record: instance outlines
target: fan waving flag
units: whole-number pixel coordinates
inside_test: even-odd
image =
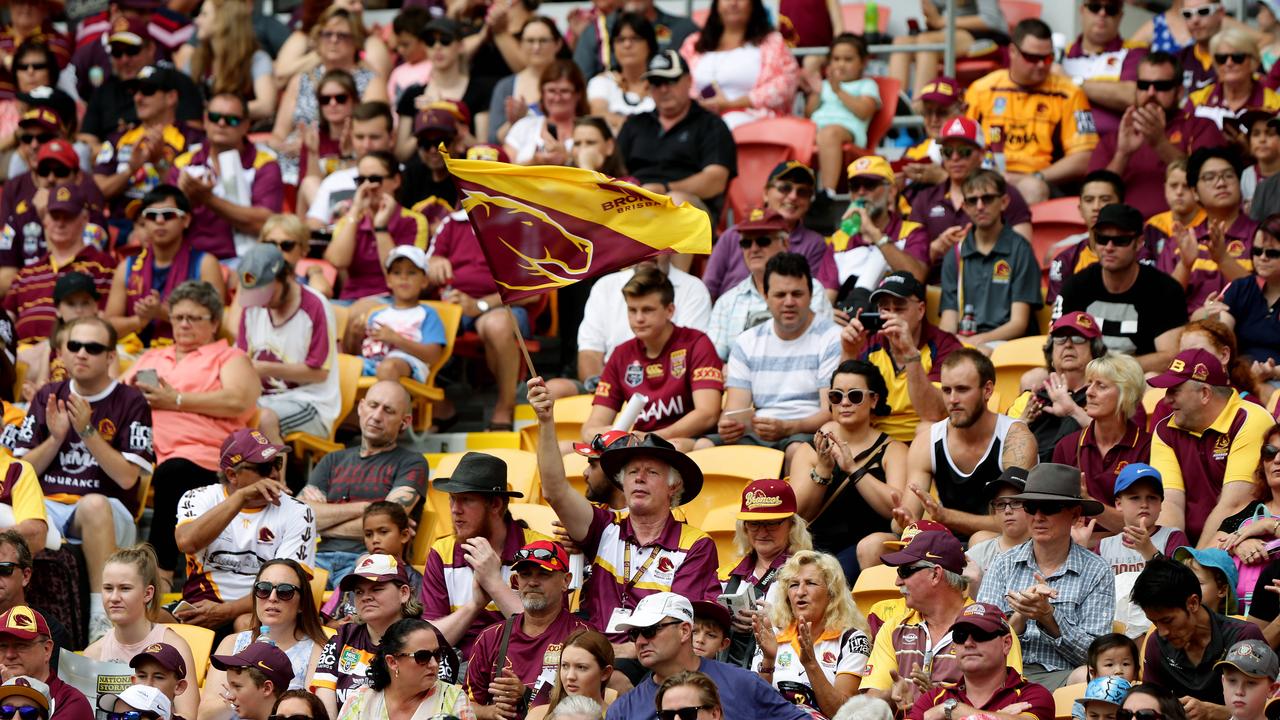
[[[523,166],[496,162],[452,159],[442,151],[448,168],[459,188],[461,205],[474,229],[505,304],[618,270],[664,251],[707,254],[711,251],[711,230],[708,214],[690,205],[676,206],[669,198],[593,171],[557,166]]]

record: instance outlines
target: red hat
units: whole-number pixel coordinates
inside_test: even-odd
[[[56,139],[42,145],[37,153],[36,159],[37,165],[47,160],[54,160],[73,170],[79,168],[79,158],[71,144],[64,140]]]
[[[714,622],[722,628],[727,636],[732,632],[732,619],[728,609],[718,603],[710,601],[693,601],[692,605],[695,619],[704,619]]]
[[[957,574],[962,573],[966,563],[964,552],[960,542],[950,532],[930,530],[918,533],[903,550],[881,556],[882,563],[892,566],[905,566],[920,562],[929,562]]]
[[[220,670],[226,671],[233,668],[254,668],[260,671],[278,688],[287,689],[294,677],[294,671],[290,660],[286,654],[273,644],[265,642],[252,642],[245,649],[234,655],[214,655],[209,659],[213,666]]]
[[[225,470],[241,463],[262,463],[272,460],[288,450],[287,446],[273,444],[269,439],[257,430],[239,429],[230,434],[222,443],[220,455],[220,469]]]
[[[577,442],[573,444],[573,448],[576,453],[590,459],[597,459],[612,445],[622,439],[631,437],[631,432],[620,430],[610,430],[598,434],[588,443]]]
[[[961,101],[964,95],[964,91],[956,80],[945,76],[940,76],[922,87],[918,97],[921,101],[949,105]]]
[[[61,131],[61,123],[57,113],[50,108],[46,107],[38,107],[27,110],[21,117],[19,123],[19,127],[33,125],[39,127],[47,132],[56,134]]]
[[[523,563],[532,564],[552,572],[569,572],[569,561],[568,554],[559,543],[549,540],[535,540],[525,545],[514,557],[511,569],[516,570]]]
[[[915,536],[922,532],[931,531],[949,532],[949,529],[944,525],[935,521],[926,519],[922,519],[908,525],[902,532],[898,539],[884,541],[883,545],[887,547],[900,548],[906,547]]]
[[[938,142],[944,142],[950,140],[961,140],[980,149],[984,148],[985,144],[982,131],[979,125],[968,117],[960,116],[947,121],[943,126],[939,135]]]
[[[1097,322],[1089,313],[1081,311],[1074,311],[1065,314],[1053,323],[1049,334],[1052,335],[1062,329],[1071,330],[1088,339],[1094,339],[1102,336]]]
[[[41,636],[51,636],[48,624],[43,616],[37,611],[25,605],[19,605],[0,615],[0,635],[6,635],[18,638],[22,640],[32,640]]]
[[[1007,634],[1010,630],[1006,615],[998,606],[986,603],[972,603],[964,608],[953,622],[951,628],[952,632],[961,627],[966,627],[984,632]]]
[[[797,504],[794,492],[789,483],[775,479],[759,479],[748,484],[743,490],[740,509],[737,516],[738,521],[765,521],[792,518],[796,512]]]
[[[341,580],[339,590],[345,592],[353,589],[359,581],[366,580],[374,582],[394,582],[404,585],[409,585],[407,572],[402,564],[390,555],[382,554],[371,554],[364,557],[357,565],[355,569]]]
[[[446,134],[451,136],[457,134],[457,121],[453,114],[446,110],[438,108],[428,108],[419,112],[415,119],[413,127],[415,136],[433,132]]]
[[[786,219],[777,210],[756,210],[751,212],[748,220],[738,224],[736,228],[740,234],[744,235],[750,233],[770,233],[790,230]]]
[[[50,212],[61,212],[77,214],[86,208],[86,204],[83,194],[77,184],[63,184],[54,188],[50,193],[46,208]]]
[[[1181,352],[1174,358],[1166,371],[1160,375],[1151,378],[1146,381],[1150,386],[1158,388],[1170,388],[1175,387],[1189,380],[1195,380],[1209,385],[1223,387],[1230,386],[1230,380],[1219,359],[1207,351],[1199,349],[1189,349]]]
[[[181,679],[186,677],[186,666],[180,652],[174,647],[166,643],[156,643],[146,647],[142,652],[135,655],[129,662],[130,667],[136,668],[145,661],[150,660],[175,673]]]

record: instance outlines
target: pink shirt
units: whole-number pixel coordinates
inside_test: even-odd
[[[235,430],[245,427],[258,408],[254,405],[246,408],[242,415],[232,418],[219,418],[201,414],[168,410],[153,410],[153,440],[158,464],[172,457],[183,457],[209,470],[218,471],[221,442]],[[231,346],[224,340],[218,340],[185,355],[181,361],[176,360],[176,345],[149,350],[131,367],[121,380],[130,384],[141,369],[155,369],[158,376],[180,393],[198,393],[222,390],[220,370],[236,356],[246,357],[244,352]]]

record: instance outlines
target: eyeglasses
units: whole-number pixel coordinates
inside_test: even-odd
[[[201,322],[206,322],[211,320],[211,316],[205,315],[171,315],[170,320],[171,324],[176,325],[189,324],[193,324]]]
[[[635,43],[644,42],[643,38],[634,34],[629,35],[616,35],[613,41],[615,45],[629,45]]]
[[[802,197],[812,197],[813,187],[807,184],[801,184],[783,181],[773,183],[774,189],[784,196],[789,195],[793,192]]]
[[[960,645],[966,644],[971,637],[976,642],[986,642],[995,639],[1004,635],[1006,633],[993,631],[986,631],[964,627],[966,628],[954,629],[951,632],[953,643]]]
[[[1092,2],[1083,5],[1091,14],[1105,14],[1114,17],[1119,16],[1123,10],[1122,6],[1118,4],[1113,4]]]
[[[353,34],[349,32],[337,31],[322,31],[319,35],[320,39],[325,41],[346,43],[353,42],[354,38]]]
[[[367,183],[372,184],[380,184],[387,179],[387,175],[378,175],[357,175],[354,179],[357,186],[362,185]]]
[[[659,710],[657,714],[660,720],[696,720],[698,713],[703,710],[712,710],[715,706],[705,705],[691,706],[675,709]]]
[[[450,36],[440,35],[430,35],[422,41],[429,48],[433,48],[437,46],[449,47],[453,44],[454,38]]]
[[[850,179],[848,185],[850,193],[867,192],[873,192],[886,184],[883,180],[871,179],[862,178],[864,179]]]
[[[1052,336],[1052,341],[1054,345],[1063,346],[1069,342],[1074,345],[1083,345],[1087,343],[1089,339],[1077,334],[1071,334],[1067,335],[1056,335]]]
[[[72,354],[77,354],[82,350],[92,356],[100,356],[111,348],[106,344],[95,342],[83,342],[71,340],[67,340],[65,344],[67,351]]]
[[[1142,91],[1146,91],[1153,88],[1158,92],[1165,92],[1173,90],[1179,86],[1180,82],[1172,79],[1166,80],[1144,80],[1138,79],[1136,83],[1137,90]]]
[[[836,389],[831,389],[827,391],[827,399],[832,406],[841,405],[847,396],[849,403],[856,406],[862,404],[871,391],[860,389],[851,389],[847,391],[843,391]]]
[[[66,167],[60,163],[43,163],[36,167],[36,175],[40,177],[48,177],[51,175],[58,179],[64,179],[68,178],[74,173],[74,169]]]
[[[944,145],[940,148],[941,156],[948,159],[953,158],[968,159],[977,152],[977,149],[966,145],[948,146]]]
[[[273,590],[278,600],[285,602],[292,600],[301,588],[297,585],[286,583],[275,584],[265,581],[260,581],[254,584],[254,595],[259,599],[269,599]]]
[[[1266,443],[1261,450],[1261,457],[1264,462],[1270,462],[1276,459],[1277,456],[1280,455],[1280,447]]]
[[[980,203],[984,206],[991,206],[1003,196],[997,193],[987,193],[985,194],[964,197],[963,203],[968,206],[977,207]]]
[[[276,245],[280,249],[282,253],[292,253],[298,246],[298,241],[290,239],[286,240],[276,240],[266,239],[264,243]]]
[[[1052,516],[1067,510],[1068,506],[1064,503],[1039,501],[1025,501],[1023,505],[1026,512],[1030,515],[1041,514],[1045,516]]]
[[[22,706],[0,705],[0,718],[10,719],[16,715],[23,720],[37,720],[46,717],[44,710],[35,706]]]
[[[1013,47],[1017,50],[1018,54],[1026,61],[1031,64],[1050,64],[1053,59],[1053,53],[1040,54],[1036,53],[1030,53],[1014,45]]]
[[[18,563],[12,562],[0,562],[0,578],[6,578],[12,576],[15,571],[21,567]]]
[[[1243,65],[1247,58],[1253,57],[1249,53],[1237,52],[1235,53],[1218,53],[1213,56],[1215,63],[1219,65],[1226,65],[1229,59],[1234,65]]]
[[[159,87],[151,84],[136,84],[133,89],[133,94],[148,97],[152,96],[159,91]]]
[[[186,212],[179,208],[149,208],[142,211],[141,216],[145,219],[157,222],[167,222],[172,219],[179,219],[186,216]]]
[[[1122,708],[1115,710],[1115,716],[1116,720],[1164,720],[1164,716],[1161,712],[1151,709],[1145,709],[1134,711]]]
[[[739,242],[740,247],[743,251],[749,249],[753,244],[758,248],[762,249],[768,247],[774,243],[776,239],[771,235],[766,234],[762,235],[757,235],[740,237]]]
[[[1201,173],[1198,178],[1198,182],[1203,182],[1211,186],[1215,185],[1220,181],[1228,184],[1232,181],[1238,179],[1234,170],[1225,170],[1215,173]]]
[[[1264,256],[1269,259],[1280,259],[1280,249],[1272,248],[1265,249],[1260,247],[1255,246],[1251,248],[1251,256],[1258,257]]]
[[[400,657],[411,657],[418,665],[423,666],[427,665],[434,659],[441,657],[441,652],[437,650],[420,649],[411,653],[396,653],[395,656]]]
[[[337,93],[335,94],[322,94],[318,96],[319,104],[323,106],[333,104],[340,105],[347,104],[350,99],[350,95],[346,93]]]
[[[630,638],[633,642],[639,638],[643,638],[647,640],[652,640],[663,628],[682,624],[681,621],[674,620],[655,624],[644,628],[634,628],[629,631]]]
[[[153,712],[143,712],[133,710],[124,712],[113,712],[107,714],[107,720],[157,720],[160,716]]]
[[[245,119],[236,115],[207,111],[207,117],[208,121],[213,124],[225,123],[229,127],[234,128],[239,126]]]
[[[925,570],[929,570],[937,566],[931,565],[913,565],[909,566],[899,566],[896,571],[898,578],[905,580],[917,573]]]
[[[1095,235],[1094,240],[1097,245],[1102,246],[1110,244],[1119,247],[1125,247],[1130,245],[1137,239],[1137,235],[1133,234],[1119,235],[1104,235],[1099,233]]]
[[[47,63],[41,62],[39,63],[29,63],[15,64],[13,68],[14,71],[46,71],[50,69],[50,65]]]
[[[1003,512],[1007,510],[1020,510],[1024,508],[1024,502],[1020,500],[1000,499],[989,501],[989,507],[992,511],[999,512]]]
[[[134,57],[140,54],[142,50],[141,46],[117,44],[112,44],[110,48],[110,54],[112,58],[119,59],[126,57]]]
[[[49,133],[40,133],[38,134],[21,134],[17,135],[17,142],[22,145],[38,144],[42,145],[58,138],[57,134]]]
[[[515,554],[513,563],[531,559],[550,562],[558,562],[558,558],[554,552],[548,549],[542,548],[523,548]]]
[[[258,475],[262,477],[266,477],[270,476],[272,472],[283,468],[284,457],[279,457],[269,462],[261,463],[244,463],[240,465],[241,469],[246,468],[252,469]]]
[[[1185,8],[1180,11],[1184,20],[1190,20],[1197,16],[1202,17],[1208,17],[1216,12],[1220,9],[1221,5],[1215,2],[1207,5],[1192,9]]]
[[[748,529],[756,528],[757,529],[774,529],[780,527],[785,521],[785,519],[779,519],[770,521],[756,520],[748,520],[744,521],[744,526]]]

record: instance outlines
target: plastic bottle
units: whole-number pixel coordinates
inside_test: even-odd
[[[270,637],[268,626],[262,625],[259,629],[259,635],[258,642],[263,642],[275,647],[278,644]]]
[[[957,335],[965,336],[971,336],[977,334],[977,326],[974,306],[967,303],[964,307],[964,312]]]
[[[849,216],[844,219],[841,224],[841,229],[847,236],[851,238],[859,234],[860,232],[862,218],[860,213],[856,212],[852,212]],[[853,208],[861,208],[865,206],[865,201],[858,199],[852,202]]]
[[[879,32],[879,24],[878,3],[874,0],[870,0],[866,5],[865,9],[864,30],[864,36],[870,36]]]

